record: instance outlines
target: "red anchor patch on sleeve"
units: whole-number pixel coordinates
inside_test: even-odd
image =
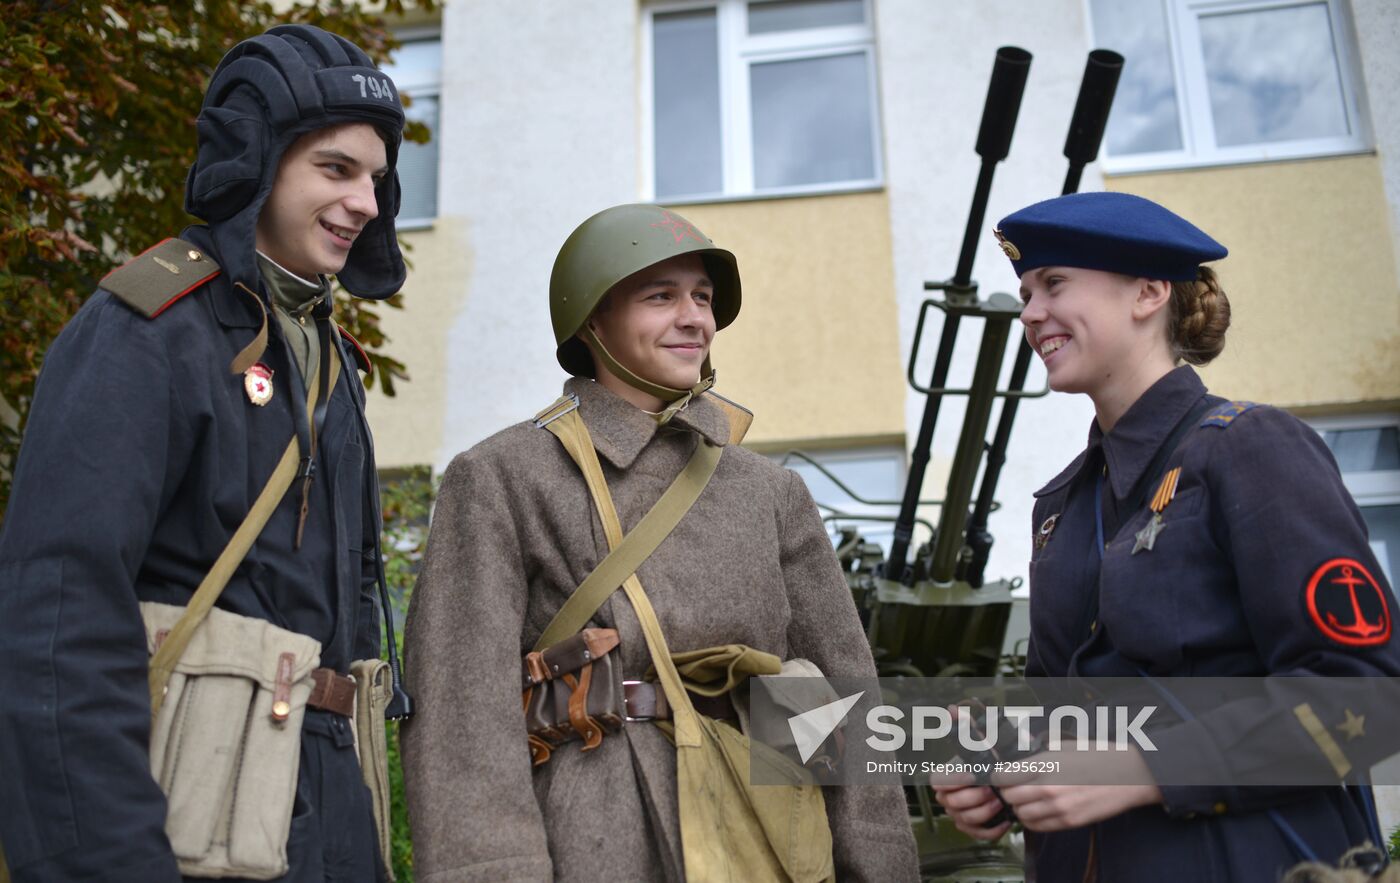
[[[1344,645],[1358,647],[1379,645],[1389,640],[1392,628],[1387,593],[1365,566],[1352,558],[1335,558],[1321,565],[1313,574],[1306,588],[1306,601],[1308,612],[1317,628],[1328,638]]]

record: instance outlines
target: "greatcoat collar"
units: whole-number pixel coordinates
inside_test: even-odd
[[[575,377],[565,382],[564,393],[578,395],[580,413],[584,418],[597,451],[618,469],[627,469],[660,429],[652,415],[630,403],[593,380]],[[667,423],[667,428],[697,432],[713,445],[726,446],[729,436],[728,418],[721,409],[702,395],[694,398]]]

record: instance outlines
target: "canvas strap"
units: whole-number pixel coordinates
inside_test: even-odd
[[[611,551],[585,579],[555,615],[534,647],[537,652],[551,646],[581,630],[605,600],[647,559],[690,509],[713,475],[723,449],[699,439],[694,453],[679,475],[633,530],[624,537],[620,523],[588,430],[575,408],[542,425],[556,436],[581,470],[600,518]]]
[[[658,679],[673,714],[674,740],[677,747],[698,747],[701,743],[700,722],[672,658],[657,617],[634,571],[684,516],[711,478],[724,449],[699,438],[695,453],[675,481],[629,535],[625,537],[590,436],[575,408],[542,425],[556,435],[581,469],[604,528],[611,552],[579,587],[549,625],[536,648],[549,645],[545,639],[555,632],[565,637],[581,628],[618,584],[611,576],[619,575],[621,586],[638,617]],[[597,589],[588,584],[613,558],[620,562],[610,566],[609,581],[599,579]],[[575,598],[581,598],[568,620],[578,622],[569,630],[563,629],[562,617]]]
[[[162,705],[170,676],[194,634],[215,604],[221,593],[267,523],[282,498],[290,487],[298,471],[299,442],[294,434],[270,477],[245,518],[196,590],[180,619],[160,644],[149,663],[148,681],[153,719],[157,716]],[[307,414],[315,413],[319,384],[308,383]],[[325,396],[328,401],[341,372],[338,368],[331,371]],[[334,357],[331,352],[323,358]]]

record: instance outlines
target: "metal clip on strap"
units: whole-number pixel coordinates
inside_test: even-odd
[[[576,410],[579,406],[579,399],[576,394],[571,393],[562,396],[549,406],[535,415],[533,424],[538,428],[545,428],[551,423],[567,414]]]

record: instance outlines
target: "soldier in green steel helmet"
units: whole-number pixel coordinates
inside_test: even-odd
[[[915,851],[902,793],[898,788],[769,789],[760,803],[720,798],[748,785],[711,773],[731,767],[709,751],[742,744],[735,701],[749,676],[795,667],[839,677],[875,677],[875,667],[849,589],[812,497],[799,475],[737,444],[749,415],[715,395],[708,353],[714,334],[734,321],[741,303],[736,260],[678,214],[656,206],[626,204],[595,214],[567,238],[554,265],[550,297],[558,360],[570,376],[558,402],[456,456],[444,475],[405,631],[405,674],[415,686],[417,712],[400,734],[417,872],[425,878],[540,880],[743,880],[816,879],[917,881]],[[649,551],[615,582],[605,562],[623,534]]]
[[[550,306],[559,363],[571,375],[593,378],[615,394],[645,410],[660,413],[662,422],[715,383],[708,356],[713,333],[730,325],[740,310],[741,286],[735,258],[679,215],[653,205],[625,205],[606,209],[583,222],[564,243],[555,262],[550,285]]]

